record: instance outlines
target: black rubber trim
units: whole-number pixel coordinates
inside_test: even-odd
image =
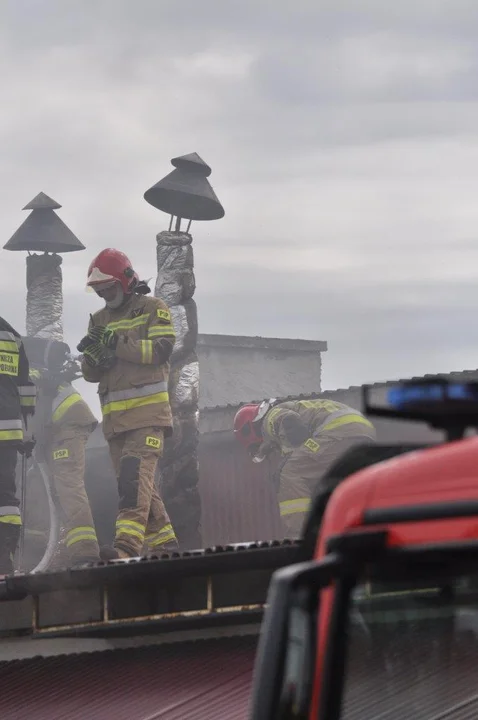
[[[372,509],[365,511],[363,519],[363,525],[373,525],[389,523],[401,523],[464,517],[469,517],[478,516],[478,499],[476,500],[469,500],[446,503],[435,503],[415,505],[407,505]]]

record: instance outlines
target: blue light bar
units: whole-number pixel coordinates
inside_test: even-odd
[[[421,384],[395,387],[389,390],[387,395],[387,399],[391,407],[400,408],[406,405],[411,405],[415,403],[432,402],[440,403],[449,400],[457,400],[466,401],[474,403],[478,403],[478,392],[467,384],[460,383],[442,384]]]

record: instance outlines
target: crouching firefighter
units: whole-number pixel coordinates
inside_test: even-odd
[[[155,482],[156,469],[163,450],[164,438],[172,435],[172,416],[168,393],[169,363],[175,340],[170,311],[161,299],[144,296],[151,291],[145,282],[140,281],[129,260],[122,252],[110,248],[102,251],[89,266],[87,283],[105,303],[105,307],[91,316],[87,334],[77,347],[83,355],[82,369],[85,380],[97,383],[103,418],[103,431],[109,447],[118,482],[119,500],[119,513],[117,517],[114,547],[101,549],[104,560],[137,556],[147,553],[176,550],[178,546],[176,536]]]
[[[15,552],[20,538],[21,522],[20,502],[16,496],[16,469],[18,452],[27,455],[31,453],[31,449],[27,449],[27,439],[24,435],[24,426],[27,431],[28,419],[35,413],[36,390],[29,378],[29,364],[20,335],[2,318],[0,318],[0,576],[14,573],[13,561]]]
[[[296,538],[300,535],[312,496],[321,489],[321,481],[330,466],[350,448],[358,444],[373,443],[376,437],[374,425],[358,411],[342,403],[321,399],[280,402],[271,398],[259,404],[249,404],[242,407],[237,413],[234,420],[234,433],[243,446],[248,450],[254,462],[261,462],[275,450],[279,451],[282,457],[278,473],[278,496],[281,518],[288,537]]]
[[[36,457],[47,464],[61,515],[61,522],[65,531],[64,543],[66,547],[66,553],[61,553],[70,568],[88,563],[98,563],[100,559],[98,542],[90,505],[85,486],[86,447],[88,440],[98,423],[89,407],[71,382],[81,376],[80,366],[70,358],[70,348],[66,343],[38,338],[24,338],[24,345],[30,361],[30,377],[37,387],[37,409],[34,426],[36,441]]]

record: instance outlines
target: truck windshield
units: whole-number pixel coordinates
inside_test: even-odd
[[[362,586],[355,592],[350,611],[350,627],[342,715],[347,720],[430,720],[476,718],[478,713],[478,576],[468,576],[439,583],[422,583],[422,587],[412,586],[400,588],[383,585],[379,587]]]

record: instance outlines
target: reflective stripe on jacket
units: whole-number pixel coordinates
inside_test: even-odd
[[[19,441],[23,440],[23,425],[21,420],[0,420],[0,441]]]
[[[91,411],[89,407],[80,394],[70,383],[63,383],[58,386],[57,394],[52,398],[39,389],[39,406],[38,421],[53,427],[54,430],[60,429],[62,430],[71,427],[85,427],[89,426],[96,427],[98,422]],[[33,381],[39,383],[43,371],[31,367],[30,372],[30,376]]]
[[[19,507],[14,506],[0,506],[0,523],[8,525],[22,525],[21,515]]]
[[[69,383],[65,383],[59,386],[59,391],[52,403],[52,421],[54,425],[60,424],[65,425],[74,425],[79,427],[96,426],[98,423],[89,407],[78,391]]]
[[[106,307],[95,313],[89,326],[107,326],[116,332],[118,339],[115,352],[117,359],[112,368],[107,370],[91,368],[83,361],[82,370],[86,381],[99,383],[98,391],[103,415],[103,433],[107,439],[125,431],[148,427],[162,427],[166,436],[171,434],[172,418],[168,390],[170,360],[164,360],[164,341],[170,343],[169,349],[174,345],[175,334],[169,310],[163,301],[158,298],[132,294],[123,307],[113,310]]]
[[[17,442],[23,440],[23,429],[22,416],[26,418],[35,412],[36,400],[36,390],[29,378],[29,365],[21,337],[12,326],[0,317],[0,442]]]
[[[290,453],[294,448],[288,437],[286,428],[288,419],[299,421],[304,427],[308,436],[307,442],[313,443],[313,438],[319,434],[330,432],[346,425],[357,425],[357,435],[374,435],[374,426],[361,412],[342,403],[329,400],[315,399],[317,400],[300,400],[281,403],[272,408],[264,418],[262,429],[265,445],[274,445],[279,447],[283,453]]]
[[[144,407],[153,404],[168,402],[169,397],[168,392],[168,385],[166,381],[162,381],[126,390],[121,390],[108,392],[100,397],[103,416],[118,412],[123,412],[137,408]]]

